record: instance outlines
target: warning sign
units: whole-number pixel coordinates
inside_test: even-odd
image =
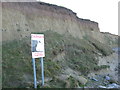
[[[31,34],[31,46],[32,54],[32,58],[36,58],[45,57],[44,43],[44,34]]]

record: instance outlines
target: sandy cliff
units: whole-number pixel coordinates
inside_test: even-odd
[[[83,38],[83,36],[91,36],[98,40],[102,42],[105,42],[104,35],[100,33],[99,27],[97,22],[92,21],[84,19],[78,18],[74,12],[66,8],[54,5],[52,5],[40,2],[13,2],[6,2],[2,3],[2,33],[3,37],[2,39],[3,41],[10,40],[18,39],[29,36],[31,32],[39,32],[48,30],[52,30],[62,34],[70,33],[72,36],[80,38]]]
[[[82,81],[87,81],[87,79],[91,81],[86,75],[89,73],[95,75],[95,71],[102,71],[97,74],[103,74],[105,77],[108,73],[111,77],[115,77],[117,79],[116,71],[114,72],[115,69],[118,68],[117,53],[115,55],[110,47],[116,47],[118,44],[118,36],[107,33],[100,32],[98,23],[94,21],[83,19],[77,17],[75,12],[66,8],[41,2],[3,2],[0,6],[2,9],[2,27],[0,30],[2,33],[2,71],[3,69],[2,75],[3,79],[2,80],[2,86],[6,88],[12,87],[33,87],[33,74],[31,64],[31,53],[30,34],[33,32],[44,32],[45,36],[45,49],[46,53],[45,62],[45,78],[52,78],[53,83],[48,81],[45,83],[51,87],[75,87]],[[79,75],[85,75],[86,79],[82,77],[83,80],[80,79]],[[38,68],[38,72],[37,75],[40,74],[40,68]],[[59,79],[67,77],[64,81]],[[94,87],[93,82],[90,86]],[[37,80],[41,80],[40,76]],[[78,83],[74,83],[73,80],[76,82]],[[103,72],[105,70],[106,74]],[[70,84],[67,86],[68,82]],[[74,84],[75,86],[70,86]],[[98,81],[104,82],[100,80]],[[58,76],[58,78],[55,77]],[[40,82],[39,83],[40,86]]]

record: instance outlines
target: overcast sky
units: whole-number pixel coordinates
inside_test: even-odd
[[[40,0],[40,1],[49,3],[54,4],[68,8],[77,13],[77,16],[80,18],[89,19],[93,21],[95,21],[99,23],[99,27],[101,32],[110,32],[110,33],[118,35],[118,3],[120,0]]]

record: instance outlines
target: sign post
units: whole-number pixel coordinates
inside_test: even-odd
[[[31,34],[31,43],[32,57],[33,66],[34,76],[34,88],[37,88],[37,84],[36,73],[35,58],[40,58],[41,62],[41,66],[42,78],[42,86],[44,86],[44,70],[43,57],[45,57],[44,44],[44,34]]]
[[[33,65],[34,77],[34,88],[37,88],[36,75],[36,69],[35,64],[35,60],[36,59],[32,58]]]
[[[41,57],[41,67],[42,79],[42,86],[44,86],[44,68],[43,57]]]

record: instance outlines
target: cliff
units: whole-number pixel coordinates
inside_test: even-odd
[[[62,34],[70,33],[72,36],[80,38],[83,38],[83,36],[91,36],[96,39],[102,42],[106,42],[104,38],[104,35],[100,33],[99,27],[97,22],[92,21],[85,19],[78,18],[74,12],[66,8],[58,6],[45,3],[41,2],[19,2],[21,3],[16,2],[12,3],[13,2],[5,3],[6,2],[2,3],[2,34],[3,38],[2,39],[3,41],[10,40],[19,39],[21,38],[30,36],[31,32],[39,32],[49,30],[51,30],[59,33]]]
[[[101,82],[108,84],[112,82],[108,82],[110,81],[105,82],[104,77],[109,74],[111,78],[117,78],[112,81],[118,82],[117,75],[118,68],[117,63],[117,53],[113,54],[114,52],[111,47],[116,47],[118,44],[118,36],[107,33],[100,32],[98,23],[94,21],[89,20],[80,18],[76,16],[76,13],[66,8],[41,2],[3,2],[1,8],[2,6],[2,29],[0,29],[2,32],[2,84],[3,88],[33,88],[33,71],[31,59],[31,44],[30,33],[44,33],[45,37],[45,56],[44,60],[45,80],[45,88],[56,88],[60,87],[65,88],[79,88],[84,86],[98,88]],[[40,75],[41,71],[39,63],[39,60],[36,60],[37,75],[38,87],[41,87],[41,79]],[[99,75],[99,80],[97,84],[90,79],[93,78],[92,74],[98,77]],[[106,73],[102,72],[103,69]]]

